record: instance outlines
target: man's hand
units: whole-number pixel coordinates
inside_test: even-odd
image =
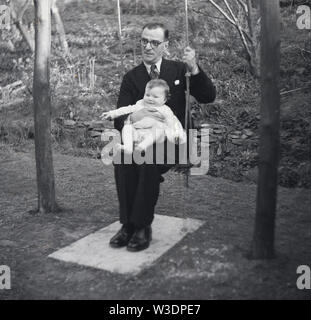
[[[195,75],[199,73],[199,69],[196,61],[196,57],[195,50],[191,48],[189,46],[185,48],[183,57],[182,58],[182,59],[187,65],[192,75]]]
[[[101,119],[106,120],[113,120],[112,114],[108,111],[109,112],[103,112],[100,116]]]
[[[165,122],[165,117],[157,110],[153,107],[149,107],[145,106],[144,108],[131,114],[131,119],[134,123],[141,120],[142,118],[146,117],[150,117],[156,119],[156,120],[161,122]]]

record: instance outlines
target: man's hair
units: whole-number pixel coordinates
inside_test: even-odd
[[[143,26],[142,30],[147,29],[151,30],[155,29],[160,28],[163,30],[164,34],[164,39],[166,42],[169,38],[169,31],[163,23],[155,22],[151,22],[153,23],[147,23],[147,24]]]
[[[151,88],[158,87],[162,87],[164,90],[166,100],[168,100],[170,96],[170,89],[166,81],[162,79],[154,79],[152,80],[151,80],[147,83],[146,88],[153,89]]]

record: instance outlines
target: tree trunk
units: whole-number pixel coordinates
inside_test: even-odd
[[[38,212],[52,212],[56,211],[55,191],[54,180],[54,175],[51,144],[51,105],[49,76],[49,67],[51,40],[51,21],[50,0],[35,0],[35,53],[34,76],[33,88],[34,110],[35,132],[35,148],[37,175],[38,199]]]
[[[253,62],[252,62],[251,67],[252,69],[252,64],[255,69],[254,75],[258,78],[259,78],[260,70],[260,42],[257,29],[258,9],[253,7],[252,2],[251,0],[247,0],[246,4],[248,13],[247,14],[247,22],[249,30],[249,36],[251,40],[250,43],[250,49]]]
[[[10,3],[10,9],[12,18],[15,22],[17,28],[20,32],[27,43],[32,52],[34,52],[34,48],[35,44],[34,45],[34,40],[31,34],[23,23],[22,20],[25,12],[30,4],[31,0],[26,0],[22,7],[23,8],[19,8],[20,12],[16,12],[13,2]]]
[[[55,21],[56,27],[57,32],[59,36],[59,39],[60,43],[65,55],[68,56],[69,56],[69,51],[68,44],[66,39],[66,35],[64,27],[58,8],[56,4],[56,0],[52,0],[51,7],[51,11]]]
[[[10,39],[5,41],[0,40],[0,49],[4,48],[5,49],[9,51],[9,52],[13,52],[15,51],[15,47],[11,40]]]
[[[154,13],[158,12],[157,11],[157,5],[156,0],[152,0],[152,5]]]
[[[27,29],[21,21],[17,21],[16,24],[17,27],[20,31],[23,37],[26,41],[28,45],[31,50],[31,52],[34,52],[34,43],[33,39],[31,35],[28,31]]]
[[[279,148],[279,114],[280,104],[279,81],[280,59],[280,12],[278,0],[260,0],[260,6],[262,23],[261,30],[261,111],[260,138],[259,161],[259,167],[256,214],[252,252],[252,257],[256,259],[267,259],[274,257],[274,240],[275,218],[277,198],[277,179]]]

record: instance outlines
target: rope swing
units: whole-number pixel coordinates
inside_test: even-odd
[[[189,136],[188,131],[191,127],[192,124],[190,110],[190,78],[191,74],[189,69],[187,65],[187,70],[185,74],[186,81],[185,106],[185,130],[188,137],[188,142],[186,148],[187,165],[181,165],[181,167],[186,168],[184,176],[184,186],[181,191],[181,195],[183,192],[183,198],[182,196],[184,202],[183,206],[182,213],[183,222],[182,231],[187,231],[187,225],[186,208],[185,203],[186,205],[187,190],[189,187],[189,173],[190,169],[189,156]],[[118,29],[119,40],[120,56],[120,75],[123,76],[124,74],[124,58],[123,53],[122,32],[121,15],[120,0],[117,0]],[[189,34],[188,11],[188,0],[185,0],[185,25],[186,47],[190,46],[189,45]],[[180,176],[182,180],[182,173]],[[179,185],[182,186],[182,183]]]
[[[117,6],[118,24],[119,40],[120,50],[121,62],[121,66],[120,71],[122,77],[124,73],[124,62],[123,51],[122,34],[121,14],[120,1],[120,0],[117,0]]]
[[[190,115],[190,78],[191,74],[188,67],[185,75],[186,79],[186,91],[185,120],[185,130],[188,138],[187,139],[188,141],[186,149],[187,164],[186,165],[186,171],[184,175],[184,186],[181,191],[181,194],[183,194],[183,198],[182,215],[183,221],[181,230],[186,233],[188,229],[187,224],[187,220],[188,218],[186,212],[187,195],[187,191],[189,187],[189,173],[190,169],[189,160],[189,150],[188,152],[189,144],[189,137],[188,130],[190,127],[191,120],[189,123]],[[189,36],[188,13],[188,2],[189,1],[185,0],[185,20],[186,42],[186,47],[190,46],[189,45]]]
[[[185,129],[188,136],[188,148],[189,146],[189,140],[188,129],[191,129],[191,124],[190,103],[190,77],[191,75],[189,70],[187,66],[187,71],[185,75],[186,79],[186,96],[185,117]],[[185,21],[186,41],[186,47],[190,46],[189,45],[189,33],[188,12],[188,2],[189,1],[185,0]],[[189,161],[188,157],[189,151],[187,147],[187,167],[185,177],[185,187],[189,188]]]

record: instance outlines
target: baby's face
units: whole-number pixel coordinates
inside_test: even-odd
[[[143,99],[146,106],[157,107],[159,107],[166,103],[166,99],[165,92],[164,88],[160,87],[156,87],[150,88],[146,87],[145,94]]]

